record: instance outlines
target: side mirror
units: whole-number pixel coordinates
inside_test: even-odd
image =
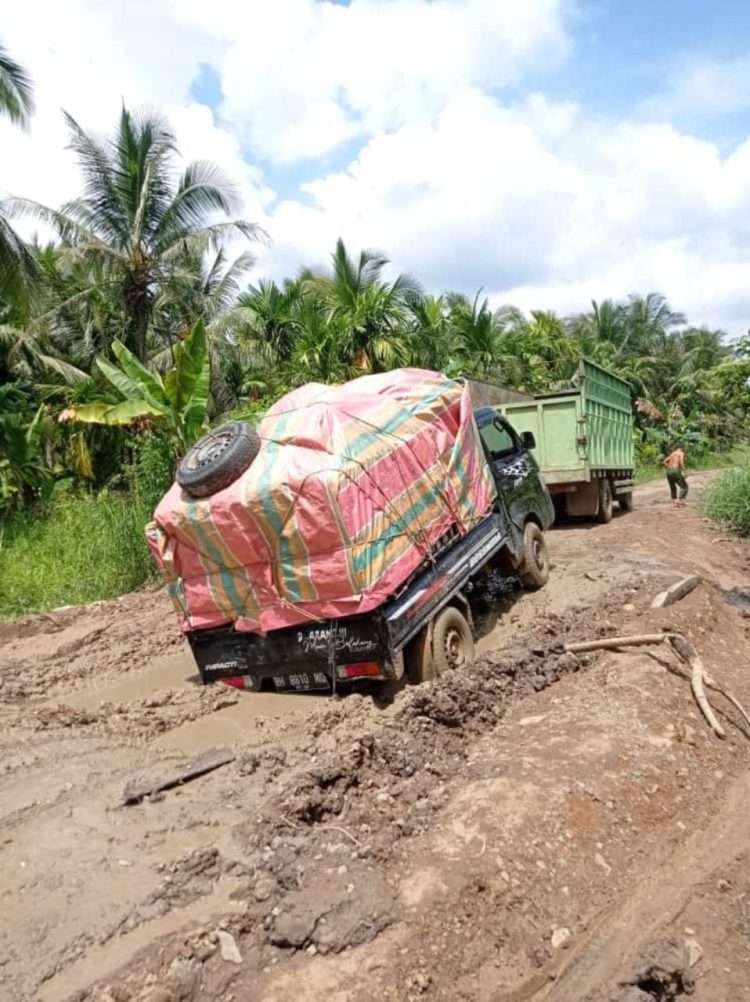
[[[521,434],[521,445],[528,451],[534,450],[536,447],[536,442],[534,434],[530,431],[526,431]]]

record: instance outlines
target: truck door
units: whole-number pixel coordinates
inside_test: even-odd
[[[498,490],[503,497],[511,519],[515,526],[522,531],[529,514],[539,512],[540,479],[537,465],[533,458],[523,446],[515,430],[499,413],[495,412],[492,420],[480,424],[480,433],[488,453]]]

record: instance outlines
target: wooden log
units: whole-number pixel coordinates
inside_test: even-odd
[[[139,777],[126,783],[123,793],[123,805],[139,804],[143,799],[158,792],[174,788],[206,774],[232,762],[235,757],[233,753],[223,749],[211,749],[197,756],[181,767],[174,770],[170,773],[156,777],[148,778]]]
[[[664,608],[672,605],[683,598],[698,586],[702,580],[701,576],[697,575],[692,575],[684,578],[656,596],[651,603],[651,608]]]
[[[605,638],[589,641],[566,644],[564,648],[566,652],[577,653],[606,649],[613,649],[630,646],[652,645],[668,641],[671,635],[666,633],[640,635]]]

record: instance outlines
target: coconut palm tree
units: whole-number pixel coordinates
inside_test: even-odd
[[[410,307],[412,325],[409,340],[409,358],[410,364],[433,370],[443,370],[451,368],[459,350],[459,339],[450,318],[447,301],[443,296],[426,295],[412,299]]]
[[[302,277],[306,285],[321,295],[326,305],[329,319],[342,334],[342,350],[346,361],[359,371],[384,371],[404,363],[408,357],[409,304],[422,293],[418,283],[408,275],[400,274],[391,283],[381,277],[389,258],[374,250],[362,250],[357,258],[350,255],[343,241],[340,237],[331,258],[332,266],[330,273],[318,274],[309,272]]]
[[[15,232],[6,219],[0,205],[0,302],[13,300],[19,305],[26,306],[35,270],[34,259],[24,242]],[[23,128],[27,127],[34,109],[33,86],[29,76],[22,66],[12,59],[4,46],[0,43],[0,115],[9,118],[11,122]]]
[[[496,371],[501,352],[500,344],[505,320],[505,313],[501,311],[493,312],[486,298],[480,301],[480,289],[472,302],[465,295],[451,292],[447,294],[446,299],[448,305],[450,325],[456,335],[458,359],[467,373],[480,376],[491,376]]]
[[[230,217],[239,204],[238,193],[216,166],[206,161],[189,164],[175,184],[173,180],[178,152],[175,136],[168,124],[154,112],[133,113],[123,106],[114,138],[103,142],[90,135],[66,112],[64,116],[70,131],[70,147],[76,154],[83,177],[83,194],[57,211],[27,200],[16,200],[11,208],[17,213],[30,213],[55,227],[63,241],[69,261],[81,260],[104,267],[112,287],[127,312],[128,328],[126,340],[142,361],[146,361],[153,332],[154,301],[182,280],[186,258],[221,248],[228,236],[238,234],[253,241],[263,234],[256,225]]]
[[[628,304],[622,308],[622,335],[616,358],[620,361],[630,355],[652,355],[664,349],[669,334],[674,328],[685,324],[685,316],[672,310],[664,296],[656,293],[649,293],[645,296],[630,295]]]
[[[5,47],[0,43],[0,115],[4,115],[9,118],[11,122],[23,128],[28,127],[29,121],[34,109],[33,85],[30,77],[23,67],[12,58]]]

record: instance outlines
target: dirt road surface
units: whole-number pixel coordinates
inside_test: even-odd
[[[605,526],[575,525],[548,533],[554,568],[547,589],[517,597],[483,641],[475,667],[421,687],[338,698],[247,694],[219,685],[202,689],[166,598],[156,590],[0,626],[0,889],[0,998],[9,1002],[367,1002],[371,1000],[469,1000],[479,1002],[643,1002],[688,996],[703,1002],[750,999],[750,738],[732,706],[710,695],[728,734],[723,742],[709,732],[666,648],[573,657],[562,650],[570,640],[678,628],[690,635],[710,672],[750,707],[750,622],[735,592],[750,583],[750,547],[721,537],[694,506],[706,475],[694,476],[690,508],[671,510],[663,483],[638,490],[635,510]],[[124,805],[125,786],[158,779],[216,747],[233,751],[234,761],[182,786]],[[702,575],[704,583],[670,610],[650,610],[653,595],[689,572]]]

